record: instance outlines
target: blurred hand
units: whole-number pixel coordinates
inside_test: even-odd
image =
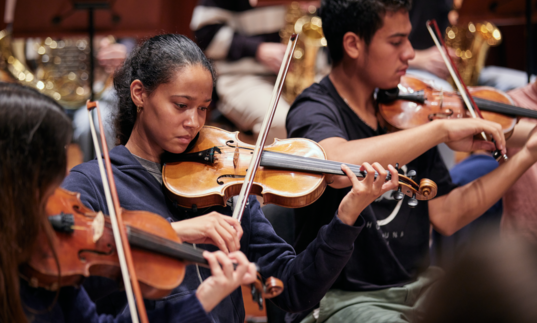
[[[101,39],[99,51],[97,55],[98,63],[104,68],[107,73],[112,73],[118,68],[122,65],[127,56],[127,50],[125,45],[116,43],[111,43],[108,37]]]
[[[206,312],[209,312],[227,296],[241,285],[245,285],[253,283],[256,279],[256,269],[255,264],[249,262],[244,254],[239,251],[231,253],[227,255],[220,251],[212,253],[206,251],[202,254],[207,260],[211,270],[212,276],[205,280],[197,289],[196,295]],[[234,270],[233,263],[238,264]]]
[[[497,123],[477,118],[464,118],[460,119],[438,120],[432,122],[438,122],[439,128],[446,132],[447,137],[445,142],[452,150],[459,151],[464,151],[468,152],[476,150],[482,150],[493,151],[497,149],[501,150],[504,155],[506,152],[506,147],[505,138],[501,126]],[[490,141],[484,141],[481,137],[481,132],[492,136],[496,142],[496,145]]]
[[[211,213],[193,218],[172,223],[172,226],[179,237],[184,242],[202,244],[213,244],[226,253],[236,251],[240,249],[240,242],[243,232],[240,222],[230,216],[226,216],[216,212]]]
[[[278,43],[263,43],[259,45],[256,54],[256,60],[258,61],[272,71],[277,74],[280,68],[286,49],[286,45]]]
[[[360,182],[354,173],[345,165],[341,165],[342,169],[346,174],[353,186],[349,193],[344,197],[338,208],[338,216],[341,221],[348,225],[354,225],[362,210],[387,191],[396,189],[398,186],[398,172],[393,166],[389,165],[388,168],[392,176],[390,181],[385,182],[387,174],[386,170],[378,163],[371,165],[365,162],[361,167],[362,171],[367,171],[366,177]],[[379,173],[375,180],[375,171]]]
[[[442,79],[446,79],[450,76],[449,71],[446,66],[444,61],[439,51],[436,47],[431,47],[424,50],[415,50],[415,58],[408,63],[410,67],[419,69],[427,71],[437,76]],[[448,48],[450,55],[455,62],[458,62],[460,59],[452,48]]]

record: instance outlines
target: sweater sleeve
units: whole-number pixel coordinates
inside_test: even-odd
[[[58,302],[62,310],[65,322],[86,322],[90,323],[132,322],[128,308],[119,315],[115,317],[108,315],[98,315],[94,304],[89,298],[87,294],[83,288],[78,289],[72,288],[64,288],[61,292]],[[211,322],[210,318],[203,308],[196,295],[193,292],[191,295],[183,299],[179,302],[174,302],[173,305],[167,304],[162,308],[157,311],[148,311],[148,317],[151,322],[170,322],[193,323],[200,323]]]
[[[61,187],[69,191],[79,193],[81,202],[87,207],[95,211],[101,211],[105,214],[109,214],[109,211],[102,193],[101,194],[102,188],[97,187],[97,185],[102,185],[100,179],[97,181],[91,180],[87,175],[80,171],[72,170],[64,180]]]
[[[248,246],[248,258],[252,261],[256,261],[263,277],[267,278],[271,276],[281,279],[284,284],[284,290],[282,294],[271,300],[288,312],[298,312],[308,310],[317,304],[333,284],[352,255],[354,242],[365,225],[361,215],[353,227],[345,224],[335,215],[330,223],[320,229],[316,238],[305,251],[297,255],[292,247],[277,235],[268,221],[263,214],[259,204],[255,198],[250,198],[250,234]]]

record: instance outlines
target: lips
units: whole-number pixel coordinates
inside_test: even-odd
[[[179,136],[177,137],[176,137],[180,142],[185,143],[191,143],[189,142],[193,139],[192,138],[191,136]]]

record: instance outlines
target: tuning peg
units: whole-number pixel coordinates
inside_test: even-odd
[[[392,195],[393,198],[398,201],[403,199],[404,197],[404,195],[401,190],[401,187],[399,187],[398,190],[393,192]]]
[[[415,208],[418,204],[418,200],[416,198],[415,192],[412,197],[413,198],[410,198],[408,202],[408,206],[411,208]]]
[[[415,179],[416,175],[417,175],[415,170],[411,170],[407,173],[407,177],[408,177],[413,180]]]

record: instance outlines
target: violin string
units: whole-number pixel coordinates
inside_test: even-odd
[[[536,111],[511,105],[505,103],[488,100],[474,97],[474,99],[478,106],[483,110],[487,110],[493,112],[503,113],[510,114],[514,116],[521,116],[533,118],[537,118],[537,113]]]

